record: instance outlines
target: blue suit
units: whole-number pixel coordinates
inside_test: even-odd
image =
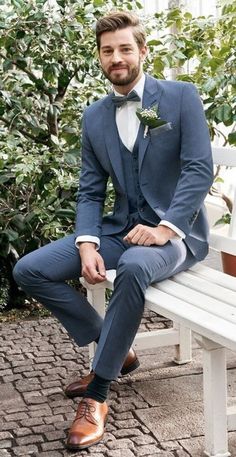
[[[213,180],[212,167],[212,158],[209,134],[200,99],[195,88],[192,84],[169,81],[159,81],[146,75],[143,103],[144,109],[158,104],[160,117],[172,124],[172,130],[165,130],[161,128],[150,130],[148,135],[144,138],[144,126],[140,125],[139,146],[139,173],[141,190],[147,202],[158,216],[174,224],[186,234],[185,242],[196,258],[200,260],[206,256],[208,249],[208,227],[203,202]],[[115,110],[111,94],[104,99],[100,100],[88,107],[84,114],[83,143],[84,156],[83,161],[84,166],[80,178],[81,188],[78,203],[76,226],[76,236],[87,234],[97,236],[118,233],[127,225],[128,203],[125,192],[125,184],[121,156],[119,152],[119,140],[115,123]],[[116,194],[116,198],[113,215],[102,219],[101,204],[103,200],[108,175],[112,178]]]
[[[203,202],[213,179],[212,159],[209,135],[200,99],[193,85],[187,83],[167,81],[158,81],[146,75],[143,99],[143,107],[148,108],[154,105],[158,105],[160,117],[172,125],[171,130],[166,126],[150,130],[144,138],[144,126],[140,125],[138,136],[136,143],[138,164],[136,173],[139,193],[141,198],[137,200],[135,221],[130,216],[130,202],[121,144],[115,121],[115,108],[110,95],[94,103],[85,110],[83,122],[83,135],[82,168],[78,201],[75,234],[52,243],[22,258],[15,267],[14,274],[16,280],[24,290],[41,302],[54,313],[79,345],[84,345],[100,337],[93,364],[94,372],[106,379],[114,379],[119,374],[122,364],[135,336],[142,317],[145,291],[150,283],[164,279],[180,271],[188,268],[205,257],[208,251],[208,227]],[[84,297],[64,281],[81,276],[81,266],[79,252],[75,245],[75,238],[82,235],[98,236],[101,241],[100,252],[104,260],[106,268],[116,268],[117,272],[113,293],[104,321],[97,314]],[[131,246],[123,240],[123,236],[137,222],[152,226],[157,225],[162,218],[176,226],[186,234],[185,240],[171,240],[164,246]],[[103,217],[103,210],[107,181],[111,177],[115,192],[114,214]]]

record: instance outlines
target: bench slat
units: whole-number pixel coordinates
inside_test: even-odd
[[[236,307],[236,291],[229,290],[212,282],[208,279],[204,278],[194,275],[190,272],[186,271],[187,272],[182,272],[175,276],[171,278],[175,283],[181,284],[193,290],[203,293],[207,296],[220,300],[235,307]]]
[[[174,321],[188,328],[190,328],[197,333],[223,346],[235,351],[236,349],[236,339],[235,324],[227,321],[220,317],[212,315],[211,313],[201,309],[196,309],[196,307],[175,297],[171,297],[169,294],[150,286],[147,290],[145,295],[146,303],[149,309]]]
[[[236,310],[234,306],[229,305],[222,300],[216,300],[216,299],[191,289],[181,284],[178,284],[171,280],[167,279],[157,284],[152,285],[157,289],[169,294],[195,306],[195,313],[199,313],[199,310],[203,310],[207,311],[210,315],[219,317],[232,323],[236,324]]]
[[[201,264],[198,264],[188,270],[192,272],[192,273],[198,276],[200,276],[206,279],[211,281],[212,283],[217,284],[233,291],[236,291],[236,278],[226,274],[220,271],[205,266]]]

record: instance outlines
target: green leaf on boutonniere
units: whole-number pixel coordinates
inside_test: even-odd
[[[161,119],[158,114],[158,108],[157,106],[153,106],[153,107],[148,109],[140,108],[136,109],[136,114],[142,124],[150,128],[154,128],[167,124],[167,121]]]

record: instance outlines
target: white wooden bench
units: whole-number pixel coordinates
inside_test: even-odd
[[[227,408],[226,348],[236,351],[236,278],[199,264],[194,267],[171,278],[150,286],[146,291],[145,300],[145,307],[173,321],[173,328],[138,333],[134,342],[134,348],[141,349],[173,345],[176,349],[175,363],[182,364],[191,361],[191,336],[192,332],[203,351],[203,381],[205,428],[205,455],[212,457],[224,457],[229,456],[227,430],[236,430],[236,408]],[[215,249],[236,254],[236,200],[231,226],[224,228],[229,230],[230,234],[219,232],[212,228],[210,245]],[[105,315],[105,288],[112,289],[116,271],[111,269],[107,274],[107,282],[93,286],[84,282],[87,289],[88,299],[101,315]],[[236,150],[221,148],[213,148],[214,164],[223,164],[236,167]],[[90,357],[93,357],[96,345],[90,344]]]

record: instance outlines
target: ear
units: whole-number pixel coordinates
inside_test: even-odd
[[[147,45],[144,45],[140,50],[140,57],[142,61],[144,61],[148,54],[148,50]]]

